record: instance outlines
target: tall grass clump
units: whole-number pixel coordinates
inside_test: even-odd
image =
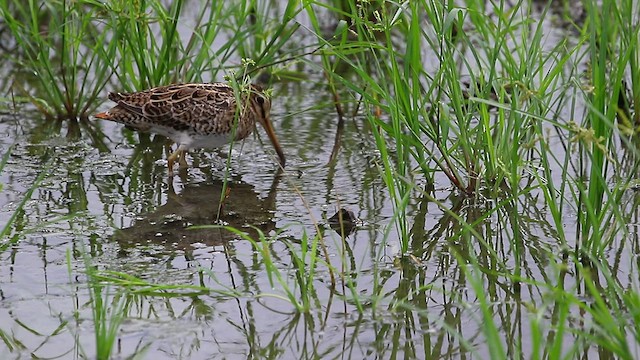
[[[563,279],[549,279],[558,285],[535,284],[553,297],[561,314],[558,337],[546,349],[539,338],[537,351],[562,354],[561,344],[571,331],[579,333],[583,345],[593,336],[606,351],[624,358],[637,331],[623,314],[638,311],[633,297],[617,283],[616,268],[606,262],[607,251],[629,231],[634,196],[626,196],[631,180],[637,178],[638,150],[628,128],[637,126],[638,60],[638,5],[631,1],[585,2],[586,21],[573,24],[564,38],[550,37],[548,30],[551,4],[535,12],[528,1],[466,2],[462,5],[452,2],[361,2],[356,5],[337,1],[332,6],[318,2],[307,2],[313,32],[324,45],[322,68],[329,77],[351,92],[368,120],[380,154],[381,171],[395,206],[393,223],[398,229],[402,254],[420,249],[420,241],[410,242],[412,222],[407,209],[420,182],[445,184],[474,200],[497,199],[495,212],[509,211],[505,233],[512,258],[503,259],[493,250],[498,240],[476,232],[466,235],[465,244],[471,249],[477,246],[502,268],[488,270],[474,260],[469,264],[472,288],[480,295],[495,270],[515,285],[536,282],[524,272],[529,223],[519,215],[522,197],[542,197],[542,206],[553,223],[554,248],[575,267],[576,287],[561,287]],[[490,303],[500,298],[482,298],[478,305],[482,311],[484,330],[496,358],[507,357],[497,328],[486,324],[494,318]],[[336,11],[336,17],[348,23],[331,37],[323,34],[322,11]],[[593,328],[570,330],[570,309],[580,309],[594,322]],[[353,73],[335,72],[336,62],[349,66]],[[532,334],[546,333],[540,321],[534,321]],[[630,160],[626,169],[618,158],[627,153]],[[584,305],[579,296],[587,296],[594,306]],[[549,256],[559,261],[558,269],[564,267],[557,252]],[[575,224],[567,218],[576,213]],[[578,234],[578,238],[567,237],[567,233]],[[617,323],[624,331],[610,327]],[[568,354],[580,352],[573,347]]]
[[[116,51],[116,43],[110,42],[104,27],[95,23],[94,19],[102,10],[101,4],[94,1],[27,1],[1,0],[0,5],[0,15],[16,44],[16,51],[11,55],[15,63],[20,65],[21,73],[16,74],[12,89],[20,95],[28,97],[35,106],[48,117],[74,119],[87,116],[97,105],[96,100],[111,74],[111,63]]]
[[[293,20],[299,9],[294,2],[289,2],[283,18],[276,18],[269,7],[251,2],[210,2],[199,4],[194,18],[192,3],[181,0],[165,4],[159,1],[121,1],[98,2],[90,0],[70,1],[29,1],[1,0],[0,11],[17,50],[13,55],[13,62],[20,65],[21,72],[15,75],[14,91],[29,98],[48,117],[71,118],[86,117],[97,107],[106,83],[117,78],[119,90],[132,91],[179,82],[207,82],[221,80],[217,73],[241,68],[241,59],[251,58],[259,69],[278,62],[283,48],[298,26]],[[285,58],[292,55],[285,51]]]
[[[379,150],[382,155],[384,178],[396,205],[399,231],[403,236],[403,250],[408,249],[406,239],[409,225],[403,214],[419,175],[430,184],[446,179],[457,190],[467,195],[475,195],[482,189],[500,190],[506,188],[517,194],[526,159],[536,139],[535,125],[554,109],[564,105],[564,98],[555,99],[560,92],[536,92],[541,78],[547,87],[562,82],[562,66],[569,58],[570,52],[558,57],[540,57],[543,30],[540,26],[529,29],[526,14],[496,7],[496,19],[483,15],[485,11],[470,5],[465,8],[448,3],[420,1],[398,4],[371,2],[371,10],[364,10],[365,4],[352,8],[350,34],[339,43],[326,41],[334,58],[351,66],[358,76],[355,80],[335,73],[330,75],[355,93],[362,102]],[[514,50],[509,47],[510,41],[527,44]],[[473,35],[467,33],[469,26],[478,31]],[[518,2],[513,8],[520,8],[523,2]],[[320,24],[313,29],[320,34]],[[537,113],[536,109],[544,109],[544,113]]]
[[[627,146],[630,139],[625,135],[625,127],[632,126],[628,121],[629,117],[625,115],[630,109],[621,107],[622,99],[627,93],[625,77],[637,75],[638,39],[639,30],[638,19],[630,11],[634,6],[628,2],[612,2],[600,3],[593,1],[586,2],[589,15],[587,31],[588,45],[588,58],[590,69],[584,99],[587,105],[587,114],[581,123],[576,137],[582,157],[589,160],[579,167],[580,175],[586,178],[585,182],[576,181],[576,189],[579,196],[576,200],[579,209],[580,241],[578,248],[597,259],[621,231],[626,232],[626,227],[629,220],[620,206],[623,193],[626,189],[625,184],[635,177],[635,171],[628,172],[622,168],[619,159],[620,148],[626,147],[637,163],[638,151],[632,146]],[[612,187],[611,183],[621,184]]]
[[[560,231],[562,227],[560,216],[566,203],[556,197],[556,191],[574,189],[577,177],[587,176],[590,180],[582,198],[592,205],[580,205],[589,219],[582,228],[583,235],[598,231],[610,212],[600,211],[603,204],[616,199],[616,195],[605,197],[607,176],[612,170],[610,146],[617,112],[618,94],[624,92],[622,78],[636,71],[637,49],[638,27],[631,14],[632,4],[611,2],[601,8],[592,3],[589,8],[588,35],[573,42],[564,40],[550,47],[545,30],[549,5],[534,19],[528,3],[522,0],[511,4],[502,1],[488,6],[470,2],[463,7],[447,2],[418,1],[403,3],[373,2],[352,7],[342,7],[340,15],[348,17],[350,24],[349,33],[339,41],[321,38],[335,61],[348,64],[358,76],[348,78],[334,72],[326,72],[353,92],[362,102],[382,159],[384,177],[397,209],[399,232],[406,237],[408,225],[402,212],[419,173],[429,183],[446,180],[461,193],[476,196],[482,189],[514,198],[534,188],[522,188],[523,180],[531,185],[531,174],[535,175],[541,159],[546,163],[551,156],[554,168],[570,165],[570,158],[555,159],[546,140],[549,128],[571,135],[572,141],[589,142],[583,153],[593,161],[587,173],[563,173],[559,186],[545,178],[538,186],[547,193]],[[575,80],[581,76],[576,63],[585,60],[584,46],[589,49],[593,92],[585,93],[585,100],[590,113],[585,122],[576,122],[582,115],[576,111],[576,89],[586,89]],[[626,46],[618,47],[619,33],[625,33]],[[577,119],[563,118],[568,108]],[[314,31],[320,36],[320,23],[314,22]],[[516,222],[513,233],[519,235]]]
[[[166,8],[163,3],[156,1],[114,1],[105,3],[104,16],[100,19],[107,24],[107,28],[113,35],[111,41],[117,45],[117,55],[112,64],[114,74],[124,90],[133,91],[175,82],[179,76],[188,59],[182,56],[184,51],[178,27],[181,13],[184,9],[184,1],[179,0],[170,3]]]
[[[113,71],[117,78],[120,88],[131,91],[178,82],[206,82],[221,80],[218,74],[222,71],[226,75],[242,69],[242,59],[250,59],[258,68],[273,61],[297,27],[292,21],[297,9],[293,6],[285,8],[285,17],[278,19],[271,15],[268,7],[251,2],[207,2],[199,4],[195,19],[190,19],[194,14],[184,15],[187,10],[192,11],[192,3],[180,0],[166,4],[156,1],[143,1],[139,2],[117,1],[106,3],[104,15],[101,19],[113,33],[113,40],[117,45],[117,57],[113,64]]]

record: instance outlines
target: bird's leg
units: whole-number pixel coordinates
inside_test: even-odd
[[[168,163],[168,167],[169,175],[172,176],[173,174],[173,165],[178,158],[182,158],[184,156],[182,155],[185,151],[185,150],[182,145],[179,145],[176,151],[169,155],[167,159]]]
[[[168,170],[169,176],[172,176],[173,174],[173,164],[175,161],[175,155],[174,157],[175,152],[174,152],[167,158],[168,164]]]
[[[186,159],[187,150],[183,150],[180,154],[179,161],[180,167],[184,169],[186,169],[188,166]]]

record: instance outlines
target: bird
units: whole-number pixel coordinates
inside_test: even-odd
[[[132,93],[112,92],[107,97],[118,105],[108,110],[94,115],[96,118],[120,123],[137,131],[160,134],[170,139],[178,145],[177,149],[167,157],[169,175],[173,175],[173,166],[177,159],[181,167],[187,167],[185,156],[189,150],[197,148],[216,148],[228,143],[246,138],[254,130],[256,122],[263,126],[278,155],[280,166],[285,167],[285,157],[270,120],[271,102],[259,85],[251,84],[236,91],[229,83],[187,83],[167,85]]]

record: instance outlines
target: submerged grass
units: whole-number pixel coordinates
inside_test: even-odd
[[[291,260],[289,269],[281,269],[276,262],[277,258],[282,257],[282,254],[274,254],[271,245],[272,240],[263,234],[260,230],[256,228],[259,238],[255,239],[246,233],[231,227],[221,227],[226,230],[235,233],[241,238],[251,243],[255,251],[260,254],[266,275],[272,288],[276,288],[276,284],[281,288],[285,295],[270,293],[257,294],[258,297],[266,296],[288,301],[299,313],[308,313],[322,307],[317,295],[315,285],[315,279],[317,264],[320,260],[318,251],[319,235],[310,238],[305,234],[300,245],[301,253],[297,254],[298,248],[287,243]],[[218,226],[198,226],[191,229],[216,228],[221,228]]]
[[[15,222],[24,211],[27,202],[31,200],[33,194],[40,186],[43,180],[48,176],[55,157],[48,152],[43,156],[43,163],[42,167],[32,183],[21,197],[15,208],[12,211],[11,215],[3,226],[0,232],[0,252],[2,252],[14,244],[19,240],[19,235],[16,231],[8,240],[7,237],[14,231]],[[1,174],[12,151],[12,147],[10,147],[4,155],[0,163],[0,174]],[[2,191],[1,186],[0,191]]]
[[[85,269],[88,281],[90,292],[89,290],[90,306],[92,311],[95,339],[96,350],[95,359],[111,359],[113,353],[120,327],[125,317],[127,309],[127,302],[126,293],[121,291],[113,294],[109,284],[105,284],[100,282],[95,279],[96,270],[89,257],[85,255]],[[71,259],[68,255],[68,263],[71,264]],[[88,354],[84,355],[88,357],[92,357]]]

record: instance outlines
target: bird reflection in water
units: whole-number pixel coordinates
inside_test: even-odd
[[[281,175],[277,173],[266,198],[260,198],[255,191],[253,186],[240,181],[228,181],[227,186],[231,190],[220,208],[221,195],[224,187],[222,180],[211,180],[206,183],[186,184],[182,190],[177,194],[170,180],[166,203],[149,212],[138,217],[132,226],[117,231],[113,237],[121,246],[122,251],[143,244],[160,244],[173,250],[185,251],[187,255],[194,249],[194,245],[212,247],[223,245],[227,242],[239,238],[236,234],[221,228],[189,229],[190,226],[222,224],[228,225],[246,232],[253,238],[258,238],[258,232],[254,227],[267,234],[276,228],[273,218],[276,191]],[[218,208],[222,209],[218,220]]]

